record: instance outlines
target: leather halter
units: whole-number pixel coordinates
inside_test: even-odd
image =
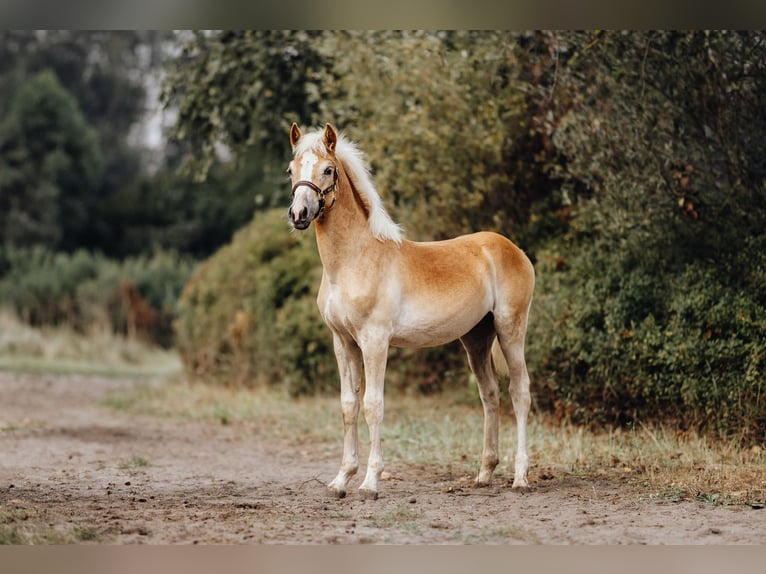
[[[333,192],[333,197],[332,202],[326,209],[330,209],[334,204],[337,198],[336,193],[338,177],[338,169],[335,167],[333,175],[333,183],[323,190],[314,183],[308,180],[301,180],[295,183],[292,188],[292,196],[294,196],[296,189],[301,186],[306,186],[312,189],[316,193],[319,204],[319,210],[317,214],[317,218],[324,211],[326,203],[325,198],[328,193]]]

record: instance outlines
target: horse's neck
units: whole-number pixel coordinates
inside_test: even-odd
[[[342,266],[348,266],[359,260],[364,252],[368,258],[371,251],[365,249],[369,244],[380,243],[373,236],[367,220],[367,215],[356,192],[348,179],[344,177],[339,184],[337,201],[325,214],[321,219],[315,222],[318,248],[326,272],[332,273]]]

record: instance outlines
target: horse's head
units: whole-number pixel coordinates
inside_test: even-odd
[[[288,211],[289,221],[295,229],[306,229],[313,220],[320,216],[325,209],[331,207],[335,201],[338,175],[338,161],[335,155],[335,150],[338,139],[336,131],[330,124],[326,124],[324,131],[303,135],[297,124],[293,123],[290,132],[290,142],[295,156],[287,168],[292,184],[292,201]],[[331,204],[326,206],[326,196],[332,192]]]

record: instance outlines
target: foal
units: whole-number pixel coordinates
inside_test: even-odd
[[[289,165],[293,196],[288,215],[293,228],[304,230],[314,221],[323,274],[317,300],[321,315],[332,332],[341,385],[341,401],[344,425],[344,449],[339,473],[327,486],[337,497],[344,497],[349,479],[359,470],[357,424],[363,375],[365,383],[363,406],[371,442],[366,475],[360,487],[361,497],[376,499],[383,465],[380,434],[384,408],[384,377],[389,346],[420,348],[441,345],[459,338],[467,353],[470,366],[477,379],[484,412],[484,438],[481,467],[475,484],[488,486],[498,462],[498,428],[499,388],[492,361],[493,344],[497,341],[509,370],[512,402],[517,424],[517,447],[513,488],[527,488],[526,423],[530,405],[529,380],[524,357],[525,334],[535,280],[534,270],[527,256],[508,239],[491,232],[475,233],[440,242],[409,242],[386,212],[370,178],[369,171],[358,148],[327,123],[324,129],[304,134],[295,123],[289,133],[294,156]]]

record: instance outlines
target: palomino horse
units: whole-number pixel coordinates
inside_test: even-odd
[[[357,422],[363,373],[365,384],[363,406],[371,442],[366,475],[360,487],[361,497],[376,499],[382,469],[381,430],[384,408],[384,377],[389,346],[423,348],[460,339],[467,353],[471,368],[477,379],[484,412],[484,438],[481,467],[475,484],[488,486],[498,462],[498,430],[499,390],[492,357],[494,344],[497,339],[510,376],[510,392],[517,424],[517,447],[513,488],[527,489],[526,422],[530,405],[529,380],[524,357],[525,334],[535,279],[534,270],[527,256],[508,239],[487,231],[436,242],[413,242],[403,239],[401,228],[390,219],[370,178],[368,167],[357,147],[327,123],[324,129],[304,134],[295,123],[289,133],[294,156],[289,166],[293,196],[288,215],[293,228],[304,230],[314,221],[323,274],[317,300],[321,315],[332,332],[341,385],[341,399],[344,427],[344,445],[340,471],[327,487],[338,497],[345,496],[348,482],[359,466]]]

